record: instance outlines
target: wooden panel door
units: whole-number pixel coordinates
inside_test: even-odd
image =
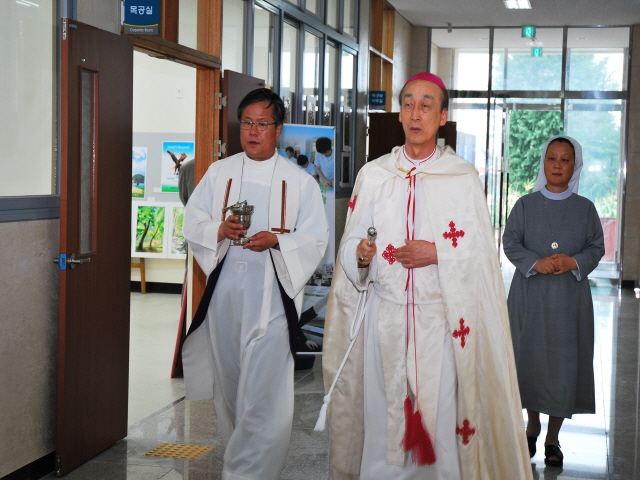
[[[63,18],[62,36],[60,168],[59,338],[57,411],[56,474],[63,475],[127,436],[130,276],[130,248],[133,52],[133,45],[130,39]]]
[[[399,119],[399,113],[395,112],[392,113],[382,112],[380,113],[369,113],[369,119],[368,136],[369,143],[368,160],[371,161],[389,153],[396,146],[404,145],[405,138],[403,129]]]
[[[230,156],[242,152],[242,148],[240,142],[240,126],[237,117],[237,109],[244,96],[251,91],[265,86],[265,81],[261,79],[229,70],[224,70],[223,87],[223,96],[226,97],[226,106],[223,106],[222,113],[222,143],[226,145],[226,152],[223,156]]]

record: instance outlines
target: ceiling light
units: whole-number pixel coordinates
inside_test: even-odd
[[[504,4],[507,9],[531,9],[531,5],[529,1],[530,0],[503,0]]]
[[[39,5],[30,1],[26,0],[16,0],[16,3],[21,4],[27,6],[32,6],[39,7]]]

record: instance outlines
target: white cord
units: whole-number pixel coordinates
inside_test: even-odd
[[[338,369],[328,392],[323,399],[323,404],[321,408],[317,422],[313,431],[324,431],[326,427],[326,419],[328,406],[331,401],[331,396],[340,375],[347,361],[353,347],[354,346],[363,321],[366,310],[367,290],[360,291],[356,310],[350,325],[350,336],[351,342],[341,363]]]

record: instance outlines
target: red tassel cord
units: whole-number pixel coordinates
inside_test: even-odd
[[[416,441],[416,437],[413,420],[413,407],[411,399],[409,396],[407,396],[404,403],[405,423],[405,432],[402,444],[404,451],[411,451],[415,445]]]
[[[412,458],[414,463],[421,466],[429,466],[435,464],[436,458],[434,446],[431,437],[424,426],[420,410],[413,412],[413,407],[411,399],[408,395],[404,402],[405,418],[405,433],[402,444],[404,450],[412,453]]]
[[[413,416],[413,420],[416,440],[412,451],[414,463],[418,465],[433,465],[436,461],[435,451],[431,437],[424,426],[422,419],[421,413],[418,409]]]
[[[413,404],[410,394],[410,387],[407,381],[407,396],[404,403],[405,423],[405,433],[402,443],[403,449],[407,452],[411,452],[413,462],[419,466],[432,465],[436,462],[435,450],[431,437],[425,428],[419,408],[414,412]],[[416,403],[418,396],[418,378],[417,349],[415,333],[415,305],[413,296],[415,289],[413,270],[409,269],[407,275],[407,281],[406,285],[407,295],[406,345],[408,351],[409,346],[410,327],[413,327],[414,358],[416,362]],[[415,177],[410,177],[410,192],[407,207],[407,218],[412,217],[411,225],[407,220],[407,238],[413,240],[415,215]]]

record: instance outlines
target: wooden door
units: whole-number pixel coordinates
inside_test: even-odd
[[[265,81],[261,79],[229,70],[224,70],[223,87],[223,97],[226,97],[226,105],[222,109],[222,143],[226,145],[226,152],[223,156],[230,156],[242,152],[242,148],[240,142],[240,126],[237,116],[237,109],[244,96],[251,91],[265,86]]]
[[[133,45],[130,39],[63,18],[62,36],[60,167],[60,222],[59,333],[56,457],[56,474],[63,475],[127,436],[130,274],[130,229],[132,124]]]
[[[391,152],[393,148],[404,144],[405,137],[402,125],[399,120],[399,115],[397,112],[389,113],[386,112],[382,113],[369,113],[369,123],[368,132],[369,142],[368,161],[374,160]]]

